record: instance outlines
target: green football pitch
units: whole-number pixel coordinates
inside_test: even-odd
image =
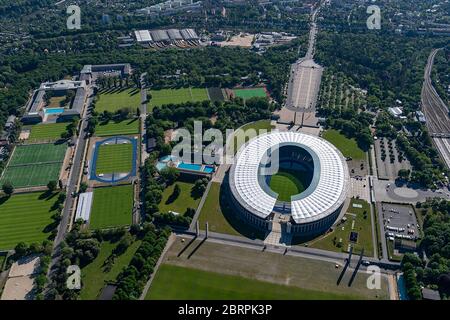
[[[270,187],[274,192],[278,193],[278,200],[283,201],[290,201],[292,196],[300,193],[304,191],[305,189],[301,180],[297,176],[302,173],[299,172],[279,169],[281,170],[278,173],[272,176],[270,180]]]
[[[98,153],[98,157],[96,163],[96,174],[121,173],[127,173],[131,171],[132,167],[132,157],[133,147],[131,143],[125,143],[127,144],[100,145]]]
[[[49,181],[53,180],[57,181],[59,179],[59,175],[66,151],[68,145],[64,144],[53,145],[55,144],[36,144],[34,145],[25,145],[17,146],[14,151],[11,159],[7,167],[0,180],[0,184],[7,182],[11,182],[15,188],[33,187],[46,185]]]
[[[318,291],[280,284],[246,278],[239,276],[223,274],[195,269],[166,264],[162,264],[158,270],[146,298],[148,300],[178,300],[182,299],[197,300],[208,300],[212,299],[225,300],[260,300],[275,299],[284,300],[288,299],[301,300],[346,299],[353,299],[358,298],[349,295]]]
[[[131,135],[139,133],[139,119],[131,119],[118,122],[110,121],[105,124],[97,124],[95,132],[96,136],[102,136],[125,135]]]
[[[100,92],[99,98],[95,105],[95,111],[99,113],[106,111],[114,112],[120,109],[125,108],[130,108],[134,112],[141,104],[141,97],[139,89],[131,88],[133,89],[128,89],[112,91],[104,91]]]
[[[255,88],[251,89],[234,89],[233,91],[236,97],[239,97],[243,99],[247,99],[255,97],[267,97],[266,90],[265,92],[264,88]]]
[[[207,89],[203,88],[182,88],[180,89],[167,89],[155,90],[149,91],[152,97],[150,100],[150,106],[152,107],[159,106],[167,104],[178,104],[188,102],[190,101],[195,102],[209,100]]]
[[[51,124],[41,124],[35,125],[31,127],[31,132],[28,141],[53,141],[57,140],[61,138],[61,134],[65,132],[67,127],[70,123],[53,123]]]
[[[125,185],[123,186],[107,187],[94,189],[93,202],[90,219],[90,229],[97,229],[130,225],[132,221],[133,193],[133,185]]]
[[[47,197],[41,193],[27,193],[25,194],[15,194],[8,198],[4,197],[0,199],[0,250],[9,249],[14,248],[17,243],[22,242],[29,244],[36,242],[41,242],[49,237],[49,231],[45,228],[53,222],[51,208],[57,200],[57,193]]]

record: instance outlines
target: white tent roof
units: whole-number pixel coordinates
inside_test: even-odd
[[[314,174],[310,186],[303,193],[291,197],[291,212],[293,220],[297,223],[305,223],[319,220],[334,212],[346,199],[349,180],[348,168],[344,157],[332,144],[321,138],[307,134],[295,132],[273,132],[256,137],[250,141],[238,152],[230,174],[230,184],[233,195],[243,207],[261,218],[266,218],[273,210],[277,199],[263,190],[258,180],[260,163],[270,148],[285,145],[299,146],[310,153],[314,162]]]

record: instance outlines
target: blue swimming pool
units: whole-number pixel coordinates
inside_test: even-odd
[[[195,171],[201,171],[202,165],[196,164],[190,164],[181,162],[177,167],[177,168],[186,170]]]
[[[165,162],[157,162],[156,167],[157,170],[160,171],[166,168],[167,168],[167,163]]]
[[[205,166],[203,170],[203,172],[208,173],[213,173],[214,171],[214,167],[212,166]]]
[[[400,300],[409,300],[407,294],[407,290],[406,288],[403,274],[401,275],[399,275],[397,279],[397,284],[399,296]]]
[[[44,110],[45,114],[60,114],[64,112],[66,110],[63,108],[47,108]]]

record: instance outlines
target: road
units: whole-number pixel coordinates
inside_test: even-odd
[[[450,168],[450,120],[448,108],[444,102],[440,97],[432,84],[431,75],[435,57],[436,55],[441,49],[434,49],[429,56],[424,74],[424,81],[421,96],[421,100],[422,108],[426,118],[426,122],[429,132],[433,139],[433,141],[441,156],[448,168]]]

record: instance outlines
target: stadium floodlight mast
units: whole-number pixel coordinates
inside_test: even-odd
[[[229,164],[234,164],[235,156],[237,152],[236,148],[242,146],[258,136],[269,132],[266,128],[257,130],[253,128],[244,129],[240,128],[236,130],[232,129],[226,129],[225,134],[217,128],[210,128],[204,131],[202,121],[194,121],[194,131],[192,135],[188,129],[184,128],[177,129],[172,135],[172,141],[178,141],[177,145],[174,146],[171,153],[172,159],[186,163],[214,165]],[[278,172],[278,148],[270,148],[267,152],[271,157],[265,157],[268,163],[262,163],[266,174],[272,174]],[[204,142],[210,143],[204,147]],[[279,131],[275,129],[270,132],[276,132]]]

